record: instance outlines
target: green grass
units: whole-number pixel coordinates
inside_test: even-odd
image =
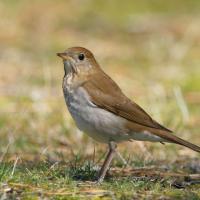
[[[87,182],[94,180],[103,161],[106,145],[98,144],[78,131],[66,108],[62,92],[63,65],[60,59],[56,57],[56,53],[72,46],[83,46],[92,50],[102,67],[120,86],[126,95],[138,103],[158,121],[175,131],[177,135],[200,146],[199,127],[200,115],[200,62],[199,58],[200,46],[199,12],[200,0],[179,0],[173,1],[147,0],[122,2],[118,0],[114,1],[69,1],[61,0],[57,1],[49,0],[31,2],[24,0],[9,0],[0,2],[0,64],[1,68],[0,79],[0,198],[9,199],[122,199],[200,199],[199,183],[175,176],[180,173],[200,174],[199,155],[185,148],[171,144],[161,145],[161,144],[137,142],[119,144],[119,150],[130,166],[125,168],[119,159],[115,158],[111,169],[103,185],[93,185]],[[149,174],[148,168],[152,172],[161,171],[163,175]],[[133,169],[147,169],[139,173]],[[180,105],[180,100],[184,103],[184,107]],[[167,173],[174,173],[168,177]],[[176,91],[180,92],[178,97]],[[185,107],[188,112],[184,112]]]
[[[89,161],[81,162],[76,159],[69,162],[71,163],[55,163],[48,161],[30,162],[20,161],[15,165],[11,162],[7,162],[1,163],[0,170],[0,179],[3,184],[1,190],[1,196],[11,197],[13,198],[20,197],[23,199],[28,199],[30,198],[37,199],[38,196],[56,199],[69,199],[90,198],[94,199],[98,198],[109,199],[115,198],[120,199],[138,198],[143,199],[147,197],[156,199],[164,196],[169,199],[199,199],[200,192],[198,189],[198,185],[188,185],[178,190],[173,184],[176,180],[174,178],[148,177],[143,176],[135,177],[128,176],[124,177],[119,176],[115,177],[110,175],[103,184],[99,185],[84,181],[92,181],[97,172],[93,163],[87,162]]]

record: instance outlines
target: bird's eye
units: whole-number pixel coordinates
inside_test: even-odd
[[[83,53],[82,53],[78,55],[78,59],[82,61],[82,59],[83,61],[85,57]]]

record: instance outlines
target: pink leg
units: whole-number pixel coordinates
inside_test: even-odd
[[[100,183],[103,181],[107,171],[114,156],[116,152],[115,150],[117,146],[114,142],[109,142],[109,151],[103,164],[101,168],[99,173],[99,177],[97,182]]]

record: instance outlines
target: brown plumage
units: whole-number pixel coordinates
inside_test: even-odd
[[[136,140],[164,142],[170,142],[185,146],[197,152],[200,152],[200,147],[184,140],[174,135],[171,130],[161,125],[153,119],[138,105],[125,96],[116,83],[106,74],[102,70],[90,51],[81,47],[73,47],[66,50],[65,52],[56,54],[63,59],[65,73],[63,81],[63,90],[66,103],[68,108],[78,127],[100,142],[105,142],[109,144],[109,152],[100,171],[98,182],[101,182],[104,178],[114,155],[116,151],[116,143],[127,140]]]
[[[128,120],[127,124],[127,128],[133,131],[140,132],[148,130],[152,134],[154,134],[170,142],[185,146],[197,152],[200,152],[200,147],[184,140],[172,134],[172,131],[165,127],[161,125],[153,119],[138,105],[132,101],[123,94],[121,90],[115,82],[106,74],[98,67],[98,71],[101,70],[101,73],[95,71],[94,73],[89,75],[87,81],[83,82],[83,86],[87,91],[93,103],[99,107],[106,110],[111,112]]]

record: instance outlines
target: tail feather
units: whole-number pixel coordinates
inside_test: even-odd
[[[155,133],[154,131],[154,134],[170,142],[178,144],[184,146],[193,150],[200,153],[200,147],[196,145],[186,141],[187,140],[184,140],[174,135],[169,132],[160,131],[156,131]]]
[[[172,141],[178,144],[189,148],[195,151],[200,153],[200,147],[196,145],[186,141],[178,137],[174,137],[176,138],[175,142],[173,139]]]

